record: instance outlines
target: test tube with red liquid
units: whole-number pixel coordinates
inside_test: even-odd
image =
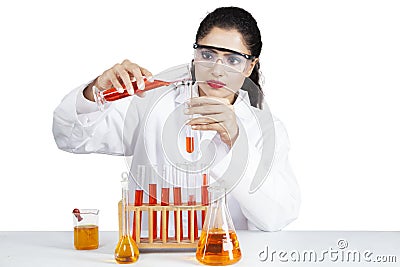
[[[186,171],[187,194],[187,202],[188,206],[196,206],[197,204],[196,198],[197,184],[197,179],[198,175],[197,170],[194,169],[194,166],[188,165]],[[194,240],[198,239],[198,228],[197,211],[188,210],[188,237],[190,240],[191,236],[191,230],[193,227],[194,231]],[[192,213],[193,215],[193,224],[192,221]]]
[[[202,176],[201,195],[201,202],[202,206],[208,206],[209,204],[209,193],[208,189],[209,183],[208,173],[205,169],[205,171],[203,171]],[[202,210],[202,225],[204,225],[204,223],[206,215],[206,211],[204,210]]]
[[[136,181],[137,183],[134,195],[134,206],[142,206],[143,204],[143,192],[145,177],[145,166],[143,165],[139,165],[137,170],[137,174]],[[136,241],[137,232],[136,231],[136,225],[139,224],[141,225],[142,219],[142,213],[140,210],[140,218],[138,223],[136,220],[136,215],[134,211],[133,216],[133,227],[132,236],[135,241]],[[140,232],[139,234],[139,239],[140,237]]]
[[[170,190],[172,179],[172,166],[166,165],[163,168],[162,186],[161,191],[161,206],[169,206],[170,202]],[[166,235],[165,239],[168,239],[169,219],[169,212],[167,209],[166,214]],[[163,227],[163,220],[164,216],[160,216],[160,235],[161,239],[164,239]]]
[[[93,87],[93,92],[94,98],[100,110],[103,110],[106,103],[118,100],[126,97],[131,96],[128,92],[125,85],[123,85],[123,92],[120,93],[115,87],[102,91],[100,91],[97,87]],[[168,86],[174,82],[169,82],[155,79],[155,80],[150,81],[145,77],[143,77],[145,87],[143,90],[139,90],[136,80],[132,81],[132,85],[134,90],[134,95],[138,92],[143,91],[141,92],[147,91],[164,86]]]
[[[177,206],[182,206],[182,189],[183,179],[182,172],[180,171],[174,171],[173,180],[173,193],[174,205]],[[175,239],[178,240],[178,231],[179,233],[179,240],[183,240],[183,228],[182,211],[179,211],[179,221],[178,220],[178,211],[174,211],[174,223],[175,235]],[[178,227],[178,222],[179,222],[179,226]]]
[[[186,152],[189,153],[193,153],[195,149],[195,144],[194,131],[189,124],[186,127]],[[191,81],[189,81],[184,84],[185,88],[184,88],[187,100],[191,99],[193,96],[193,82]],[[189,115],[189,119],[193,119],[193,115]]]
[[[168,86],[174,83],[178,83],[187,80],[191,79],[190,64],[184,64],[166,70],[154,76],[151,81],[144,77],[143,76],[145,86],[143,90],[139,90],[135,77],[131,82],[134,90],[134,94],[140,91],[146,91],[150,90],[164,86]],[[101,91],[96,87],[94,86],[92,87],[94,98],[100,110],[103,110],[106,103],[121,99],[130,96],[127,90],[125,85],[123,85],[123,92],[120,94],[116,88],[112,88],[102,91]]]
[[[148,186],[149,194],[149,206],[153,206],[157,205],[157,186],[156,171],[152,168],[155,168],[153,166],[149,166],[149,178],[148,176],[149,182],[149,188]],[[157,211],[153,211],[153,219],[152,217],[153,227],[152,232],[153,239],[157,239]],[[149,230],[149,236],[150,234],[150,228]]]

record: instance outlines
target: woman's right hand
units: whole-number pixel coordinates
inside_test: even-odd
[[[88,100],[94,101],[92,93],[92,86],[95,85],[100,91],[106,90],[113,87],[122,93],[125,87],[130,95],[133,95],[135,93],[132,84],[132,80],[136,80],[139,90],[143,90],[145,86],[143,76],[147,77],[147,79],[151,81],[152,73],[146,69],[132,62],[127,59],[125,59],[121,64],[117,63],[111,68],[105,71],[90,84],[86,87],[84,91],[84,95]],[[143,96],[145,92],[137,92],[136,95]]]

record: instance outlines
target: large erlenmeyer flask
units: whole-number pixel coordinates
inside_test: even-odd
[[[196,259],[200,262],[207,265],[229,265],[238,262],[241,258],[241,252],[236,232],[233,225],[232,220],[226,205],[225,194],[225,189],[222,187],[208,187],[211,194],[212,203],[209,206],[207,211],[205,220],[196,253]]]

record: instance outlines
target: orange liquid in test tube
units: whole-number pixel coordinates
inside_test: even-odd
[[[136,190],[135,191],[135,200],[134,205],[137,206],[142,206],[143,204],[143,190],[138,190],[140,189]],[[136,241],[136,224],[139,223],[141,226],[142,217],[142,213],[140,210],[140,220],[139,222],[136,222],[136,218],[135,213],[134,211],[133,224],[133,232],[132,236],[135,241]]]
[[[149,184],[149,206],[153,206],[157,204],[157,184]],[[153,211],[153,239],[156,239],[157,237],[157,211]]]
[[[194,239],[198,239],[198,225],[197,216],[197,212],[198,211],[194,210],[194,231]],[[189,195],[188,198],[188,205],[191,206],[195,206],[196,204],[196,202],[195,195]],[[188,238],[190,238],[190,231],[192,227],[191,220],[191,211],[188,211],[188,221],[189,225],[188,230]]]
[[[161,206],[169,206],[169,202],[170,188],[162,188],[161,195]],[[166,228],[167,230],[166,235],[167,240],[168,238],[169,220],[169,211],[166,211]],[[163,234],[162,225],[162,215],[160,218],[160,236],[162,240],[164,238]]]
[[[209,200],[208,183],[208,179],[207,174],[203,174],[203,179],[201,189],[201,201],[202,206],[208,206],[209,204]],[[204,225],[205,215],[206,217],[206,211],[204,210],[202,210],[202,225]]]
[[[119,93],[115,88],[111,88],[101,92],[104,98],[107,102],[109,102],[121,99],[126,97],[131,96],[127,91],[125,86],[123,86],[124,91],[123,93]],[[167,82],[159,80],[155,80],[152,82],[146,80],[148,79],[144,78],[145,85],[145,89],[142,91],[146,91],[154,89],[163,86],[167,86],[171,84],[173,82]],[[136,94],[139,90],[136,81],[131,83]]]
[[[193,153],[194,149],[194,137],[186,137],[186,151],[189,153]]]
[[[173,189],[174,205],[176,205],[178,206],[182,205],[182,198],[181,194],[182,192],[181,187],[174,187]],[[175,211],[174,214],[174,220],[175,234],[175,238],[177,241],[178,237],[177,232],[178,234],[177,228],[178,230],[177,223],[177,211]],[[180,228],[179,226],[180,232],[180,240],[184,239],[183,238],[183,226],[182,215],[182,211],[180,211]]]

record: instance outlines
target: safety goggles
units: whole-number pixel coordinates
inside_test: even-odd
[[[209,68],[213,68],[216,63],[220,60],[225,71],[230,72],[239,73],[243,73],[248,67],[252,61],[256,58],[255,56],[242,53],[230,49],[204,45],[200,45],[196,43],[193,45],[194,51],[194,63]]]

